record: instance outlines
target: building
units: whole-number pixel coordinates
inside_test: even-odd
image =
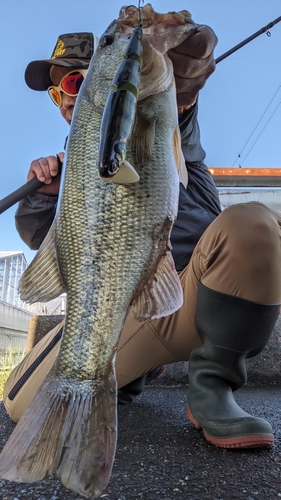
[[[35,315],[64,314],[65,312],[66,294],[63,295],[47,303],[43,303],[27,304],[21,300],[18,291],[19,279],[28,266],[24,253],[20,251],[12,251],[8,252],[0,251],[0,353],[5,351],[8,346],[12,345],[21,351],[25,349],[30,318]]]
[[[46,305],[42,303],[28,304],[21,300],[18,291],[18,286],[20,278],[23,273],[28,266],[28,264],[22,251],[14,251],[8,252],[0,251],[0,301],[25,310],[35,314],[46,314],[47,312]]]

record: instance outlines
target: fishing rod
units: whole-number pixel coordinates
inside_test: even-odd
[[[2,199],[0,201],[0,214],[1,214],[22,199],[31,194],[37,190],[44,185],[44,183],[40,181],[39,181],[37,177],[34,177],[34,178],[27,182],[23,185]]]
[[[0,214],[1,214],[8,209],[25,197],[33,193],[41,187],[44,186],[44,182],[40,181],[35,177],[1,200],[0,201]],[[270,28],[271,28],[281,21],[281,16],[280,16],[262,28],[249,37],[244,40],[217,58],[214,62],[217,64],[250,42],[261,34],[265,33],[270,36],[269,32]]]
[[[46,184],[40,181],[36,176],[30,180],[14,191],[2,199],[0,201],[0,215],[5,211],[24,198],[29,195],[33,193]],[[57,154],[58,166],[58,171],[57,175],[52,178],[55,179],[61,173],[62,163],[58,155]]]
[[[267,36],[271,36],[269,30],[279,22],[281,21],[281,16],[280,16],[262,28],[249,37],[244,40],[220,56],[216,59],[215,58],[215,63],[217,64],[238,50],[247,44],[260,35],[266,32]]]

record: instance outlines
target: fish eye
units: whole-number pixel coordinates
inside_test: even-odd
[[[103,48],[112,44],[114,40],[114,37],[111,35],[105,35],[100,39],[99,46],[99,47]]]

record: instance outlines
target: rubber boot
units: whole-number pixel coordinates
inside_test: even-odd
[[[242,410],[234,400],[233,392],[245,384],[247,377],[245,359],[259,353],[265,346],[271,334],[279,314],[280,305],[263,305],[212,290],[199,283],[195,320],[195,326],[202,341],[202,345],[192,351],[189,362],[189,382],[187,415],[197,428],[202,428],[206,439],[215,445],[226,448],[270,447],[274,440],[271,426],[266,420],[252,416]]]
[[[132,403],[137,396],[143,391],[146,384],[154,380],[160,376],[166,369],[166,365],[163,365],[156,368],[144,375],[134,380],[120,389],[118,391],[118,404],[128,404]]]

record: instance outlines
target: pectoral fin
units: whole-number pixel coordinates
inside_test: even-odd
[[[183,296],[182,287],[176,270],[171,252],[169,250],[160,260],[156,271],[147,284],[139,294],[132,302],[132,310],[135,318],[141,321],[148,319],[153,319],[167,316],[175,312],[182,306],[183,300]]]
[[[61,278],[58,266],[56,252],[52,230],[50,230],[39,249],[35,257],[22,276],[19,283],[20,299],[28,303],[43,302],[47,302],[57,297],[64,292],[66,292],[66,288]]]
[[[186,189],[188,182],[188,174],[186,166],[184,157],[182,152],[181,143],[181,139],[179,127],[176,127],[174,134],[174,140],[173,144],[174,148],[174,152],[175,160],[179,176],[180,181],[184,186]]]

